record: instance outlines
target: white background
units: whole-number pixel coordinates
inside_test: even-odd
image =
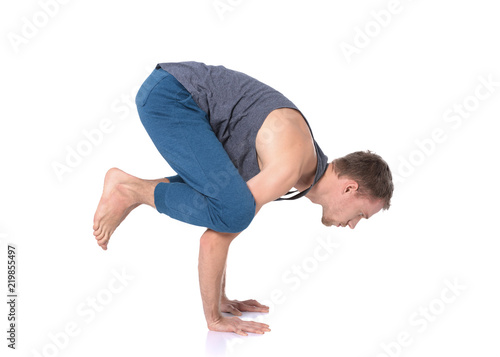
[[[210,356],[267,356],[295,354],[321,356],[388,356],[499,355],[500,309],[498,242],[498,122],[500,110],[500,61],[498,12],[490,0],[458,1],[402,0],[382,27],[373,21],[392,8],[389,1],[219,1],[229,7],[216,12],[213,0],[73,1],[50,7],[31,1],[3,2],[0,9],[1,36],[1,100],[0,271],[2,294],[6,299],[6,247],[12,242],[18,249],[18,349],[12,355],[32,356],[183,355]],[[137,89],[158,62],[185,60],[218,64],[247,73],[283,92],[305,113],[318,142],[330,160],[356,150],[373,150],[387,160],[397,181],[391,209],[359,224],[355,230],[323,227],[320,222],[321,208],[305,200],[269,203],[245,232],[232,243],[228,263],[227,296],[242,300],[252,298],[272,305],[271,314],[244,316],[270,324],[272,331],[262,336],[240,337],[234,334],[208,332],[203,315],[197,275],[198,240],[204,230],[173,220],[147,207],[138,207],[116,231],[106,252],[99,249],[92,235],[92,222],[106,170],[115,166],[142,178],[157,178],[173,174],[141,126],[133,101]],[[113,128],[59,179],[53,168],[54,163],[67,165],[68,150],[74,150],[85,141],[84,131],[96,130],[107,117]],[[337,241],[335,252],[319,263],[314,256],[320,242]],[[2,357],[13,352],[6,347],[7,310],[4,302],[0,317]],[[440,298],[447,281],[465,287],[447,304]],[[470,110],[454,121],[446,121],[443,116],[468,100]],[[474,99],[476,87],[489,78],[498,84],[490,90],[480,89],[483,100]],[[114,282],[113,270],[133,277],[124,286]],[[434,130],[441,130],[446,139],[432,145],[429,141]],[[79,332],[68,339],[61,334],[69,323]],[[341,46],[354,46],[357,37],[357,54],[345,55]],[[309,271],[307,278],[292,274],[294,265]],[[86,304],[93,298],[102,299],[98,312]],[[110,282],[122,290],[113,294],[106,290]],[[423,323],[423,307],[435,312]],[[405,343],[397,343],[400,333],[406,332]]]

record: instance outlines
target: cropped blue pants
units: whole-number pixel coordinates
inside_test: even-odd
[[[136,103],[141,122],[160,153],[177,175],[169,177],[170,183],[159,183],[154,190],[154,200],[157,211],[173,218],[193,225],[206,227],[219,232],[237,233],[243,231],[250,223],[255,215],[255,200],[246,183],[236,169],[211,127],[206,113],[196,104],[191,95],[173,76],[158,66],[141,86],[136,97]]]

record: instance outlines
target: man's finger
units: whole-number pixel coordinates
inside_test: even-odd
[[[252,312],[267,312],[269,308],[265,307],[253,306],[248,304],[242,303],[240,303],[238,307],[241,311]]]
[[[228,305],[228,310],[230,311],[226,311],[236,316],[241,316],[242,314],[240,310],[239,310],[235,307],[231,305]]]
[[[248,336],[248,334],[244,331],[240,329],[238,329],[234,332],[237,334],[243,336]]]
[[[257,301],[252,299],[244,301],[243,302],[243,303],[254,306],[265,307],[263,308],[268,308],[268,306],[261,304]]]
[[[267,324],[264,324],[251,321],[245,321],[243,325],[244,325],[244,330],[247,332],[262,334],[266,332],[270,332],[271,330]]]

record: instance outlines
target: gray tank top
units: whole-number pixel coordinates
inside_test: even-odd
[[[239,173],[246,182],[260,172],[255,145],[257,133],[270,112],[280,108],[292,108],[298,110],[294,104],[283,95],[269,86],[243,73],[231,70],[221,66],[212,66],[197,62],[181,62],[177,63],[159,63],[156,68],[161,68],[171,74],[185,87],[199,107],[207,114],[211,127]],[[292,197],[279,199],[295,199],[303,196],[323,175],[328,165],[326,156],[313,138],[318,163],[313,184],[306,190]],[[309,123],[305,120],[310,130]]]

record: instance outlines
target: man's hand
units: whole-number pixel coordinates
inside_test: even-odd
[[[243,312],[258,312],[269,313],[269,307],[261,304],[255,300],[248,300],[242,301],[234,300],[230,300],[226,298],[221,298],[220,309],[221,312],[225,312],[230,313],[236,316],[241,316]]]
[[[224,332],[233,332],[243,336],[247,336],[248,332],[253,333],[259,334],[263,334],[266,332],[270,332],[269,325],[262,323],[255,322],[251,321],[244,321],[237,317],[228,317],[220,316],[218,319],[212,322],[208,326],[209,330],[213,331]]]

